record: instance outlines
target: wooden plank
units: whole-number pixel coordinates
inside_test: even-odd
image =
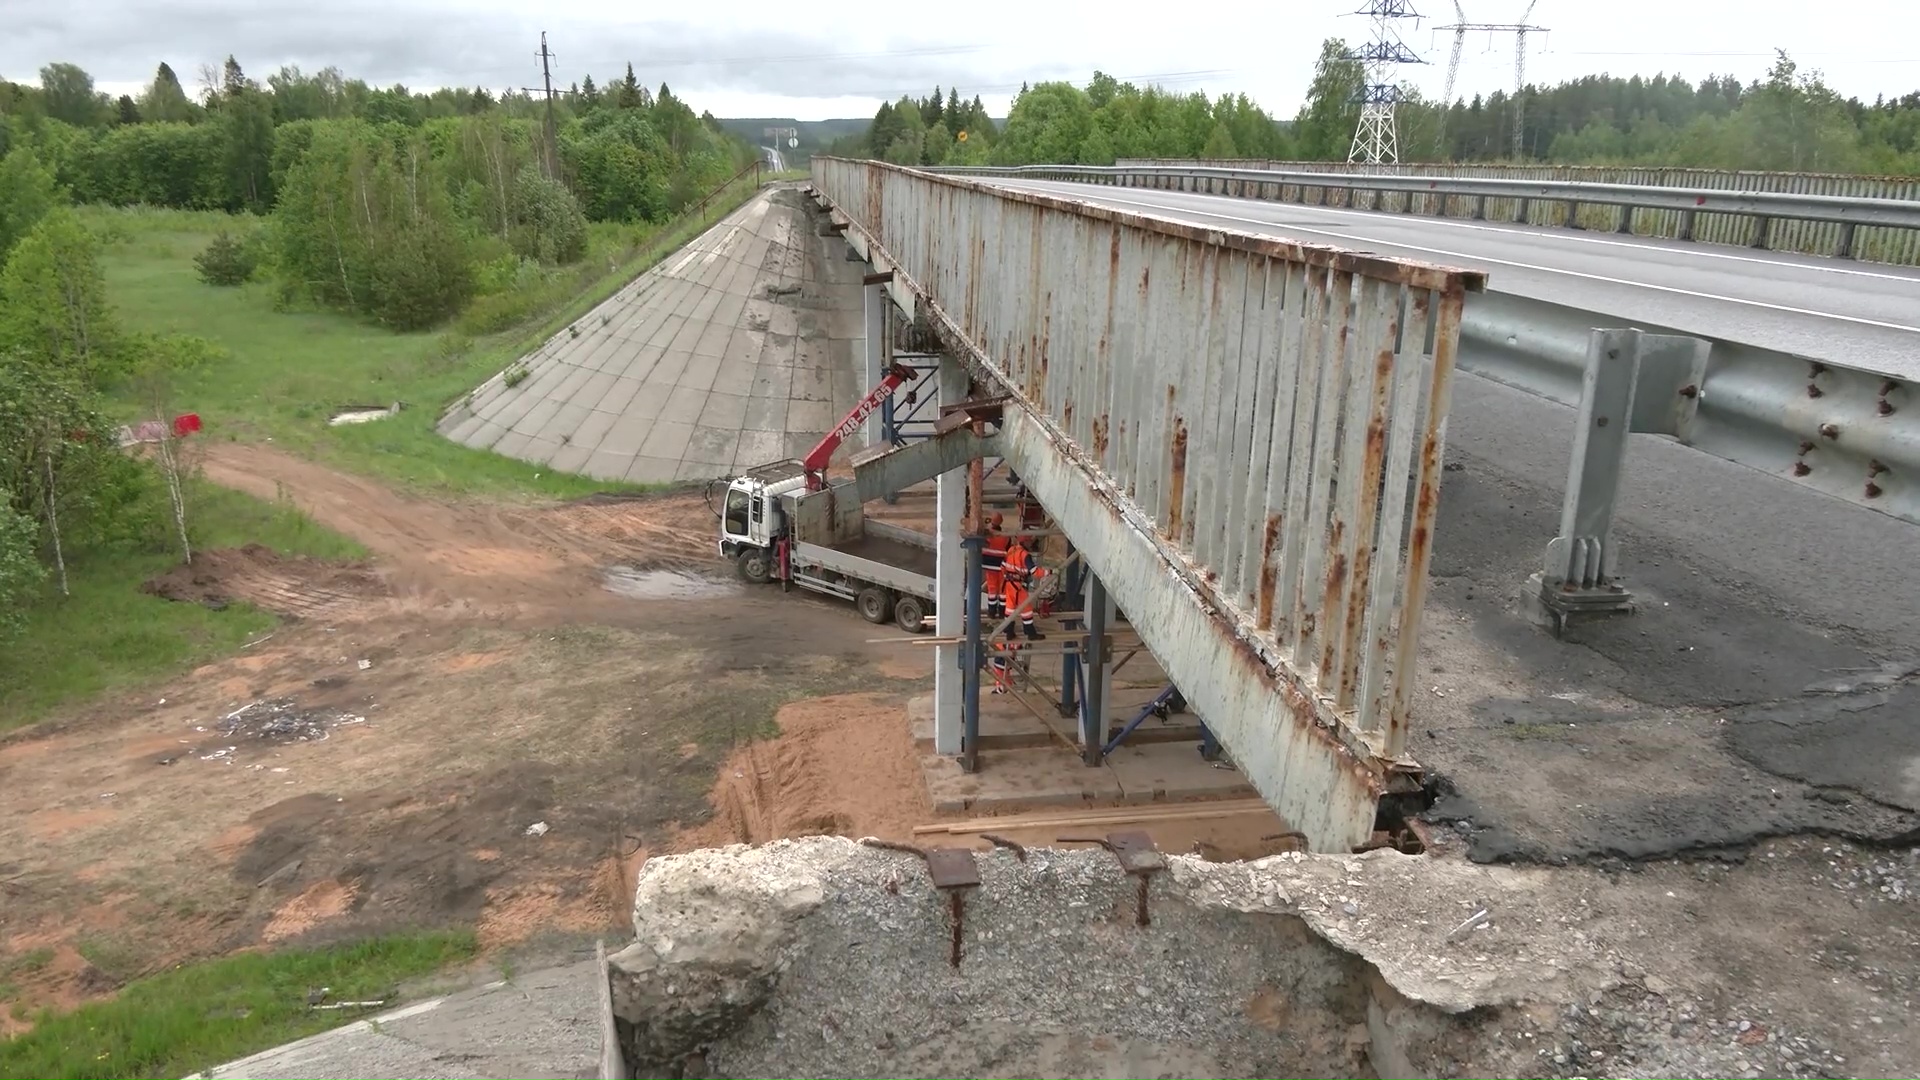
[[[988,831],[1165,821],[1231,816],[1252,813],[1271,813],[1271,809],[1260,799],[1237,799],[1147,807],[1109,807],[1074,813],[1014,815],[927,824],[913,828],[914,835],[968,834]]]

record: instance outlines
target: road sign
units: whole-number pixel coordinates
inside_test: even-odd
[[[797,137],[790,137],[787,140],[787,146],[790,148],[797,148],[798,142]]]
[[[968,137],[968,134],[964,129],[958,133],[956,137],[958,141],[963,143],[967,141]]]

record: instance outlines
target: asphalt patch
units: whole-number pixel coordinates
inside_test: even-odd
[[[1698,561],[1661,538],[1616,527],[1625,574],[1643,608],[1633,615],[1588,624],[1557,640],[1522,617],[1515,599],[1557,528],[1560,492],[1526,484],[1484,459],[1455,454],[1440,507],[1431,602],[1465,616],[1471,633],[1515,661],[1528,675],[1521,694],[1480,701],[1465,724],[1428,725],[1417,755],[1439,779],[1426,821],[1454,827],[1476,863],[1628,862],[1675,857],[1739,858],[1757,842],[1804,832],[1877,844],[1914,843],[1920,823],[1920,689],[1830,628],[1811,626],[1762,584]]]
[[[1848,791],[1896,809],[1920,812],[1920,684],[1907,682],[1889,687],[1870,687],[1848,694],[1808,694],[1794,700],[1736,709],[1728,714],[1728,743],[1737,754],[1769,772],[1830,791]]]

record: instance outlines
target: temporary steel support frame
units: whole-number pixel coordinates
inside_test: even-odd
[[[892,361],[920,373],[882,404],[881,440],[897,446],[932,436],[939,411],[937,388],[938,354],[914,353],[894,353]]]
[[[1404,754],[1451,376],[1463,297],[1484,281],[1475,273],[1192,226],[875,163],[814,158],[814,190],[836,211],[851,245],[894,273],[896,300],[926,319],[951,354],[1009,399],[999,435],[1002,454],[1078,549],[1164,668],[1270,804],[1321,850],[1352,849],[1371,836],[1376,800],[1418,768]],[[1094,681],[1081,696],[1096,717]]]
[[[1086,660],[1080,719],[1080,736],[1084,763],[1090,767],[1100,765],[1104,758],[1102,741],[1106,711],[1110,698],[1112,671],[1111,645],[1108,636],[1112,604],[1101,578],[1089,565],[1083,580],[1090,656]]]

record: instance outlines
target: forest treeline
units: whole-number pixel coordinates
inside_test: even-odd
[[[1398,115],[1401,160],[1412,162],[1482,162],[1633,165],[1920,176],[1920,92],[1866,102],[1837,95],[1817,72],[1804,71],[1782,51],[1763,78],[1746,84],[1726,75],[1694,82],[1680,76],[1592,76],[1548,86],[1530,85],[1519,94],[1521,129],[1517,149],[1514,134],[1515,95],[1500,91],[1441,106],[1407,85]],[[1345,161],[1358,119],[1362,71],[1344,42],[1332,38],[1323,44],[1304,102],[1292,120],[1278,120],[1242,95],[1179,94],[1098,74],[1084,87],[1053,81],[1023,87],[999,131],[973,103],[956,122],[957,88],[882,105],[865,136],[842,140],[832,152],[923,165],[1111,164],[1120,158],[1224,158]]]
[[[203,72],[200,92],[191,97],[172,68],[162,63],[141,95],[110,98],[76,65],[56,63],[43,68],[38,86],[0,82],[0,159],[22,176],[44,170],[71,201],[250,213],[266,220],[249,248],[259,272],[271,275],[291,294],[403,329],[432,325],[537,269],[575,263],[587,253],[587,222],[662,222],[752,160],[754,150],[676,98],[665,84],[651,91],[628,70],[602,89],[588,79],[554,104],[552,138],[546,136],[547,102],[524,94],[452,89],[417,94],[400,85],[379,90],[330,68],[313,74],[289,66],[257,82],[231,56],[222,69]]]

